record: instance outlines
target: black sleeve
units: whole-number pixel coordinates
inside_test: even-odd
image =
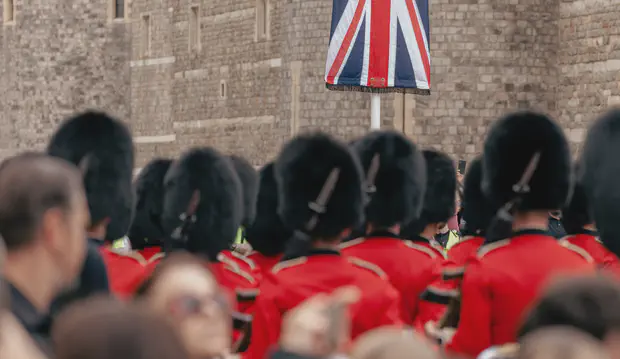
[[[80,273],[79,282],[76,287],[58,296],[52,305],[52,313],[55,314],[62,310],[65,306],[70,304],[78,300],[86,298],[96,294],[105,294],[109,293],[109,284],[105,264],[99,252],[99,247],[93,243],[89,242],[87,247],[87,251],[81,274]]]
[[[88,250],[80,278],[80,289],[85,295],[89,295],[105,293],[109,293],[109,284],[105,264],[97,246],[89,243]]]

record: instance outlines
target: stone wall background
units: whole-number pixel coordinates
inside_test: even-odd
[[[123,22],[110,23],[107,16],[107,0],[31,0],[27,1],[16,0],[15,23],[0,25],[0,87],[3,91],[0,101],[0,156],[4,157],[19,151],[44,148],[51,133],[62,119],[76,111],[92,108],[103,109],[121,118],[131,118],[131,107],[128,101],[130,88],[129,63],[131,52],[131,41],[127,24]]]
[[[0,85],[5,90],[0,100],[0,156],[4,157],[21,150],[42,148],[59,121],[76,110],[100,107],[126,120],[136,136],[139,168],[154,156],[175,156],[191,146],[213,145],[224,152],[244,155],[257,166],[272,159],[285,141],[297,132],[322,129],[349,140],[368,131],[370,112],[370,95],[325,91],[323,79],[331,16],[331,0],[268,0],[269,32],[266,39],[256,37],[256,0],[130,0],[125,20],[109,20],[109,0],[16,0],[16,22],[0,26]],[[620,3],[616,0],[431,0],[432,96],[389,94],[382,97],[382,126],[401,130],[423,146],[435,147],[459,158],[470,158],[479,152],[489,124],[504,112],[517,108],[537,108],[559,119],[577,153],[590,120],[609,106],[620,103]],[[189,50],[190,7],[198,5],[200,17],[200,51]],[[142,53],[143,22],[146,15],[151,21],[150,52]]]

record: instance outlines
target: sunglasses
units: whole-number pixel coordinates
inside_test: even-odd
[[[220,310],[227,312],[229,311],[229,303],[225,296],[218,294],[201,297],[189,295],[182,295],[174,299],[170,303],[169,308],[172,313],[183,317],[188,316],[201,314],[207,312],[207,309],[214,305]]]

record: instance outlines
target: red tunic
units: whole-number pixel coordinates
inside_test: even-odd
[[[599,267],[617,276],[620,276],[620,262],[617,256],[607,249],[599,239],[595,235],[593,232],[585,232],[568,236],[563,239],[589,253]]]
[[[121,298],[128,298],[133,294],[142,281],[145,275],[147,261],[141,255],[136,252],[125,253],[114,251],[102,245],[100,252],[105,263],[111,292]]]
[[[270,272],[273,267],[281,260],[282,254],[274,256],[265,256],[258,252],[254,251],[247,256],[249,260],[253,261],[259,269],[261,273]]]
[[[550,281],[558,276],[594,273],[595,269],[590,257],[586,257],[559,244],[557,240],[542,231],[534,230],[527,230],[515,234],[512,238],[486,245],[482,247],[475,258],[470,258],[461,287],[462,299],[462,307],[459,325],[451,343],[446,347],[449,351],[475,358],[484,349],[492,346],[515,342],[519,324],[526,310]]]
[[[449,249],[447,255],[451,263],[451,266],[464,266],[468,258],[475,255],[477,251],[484,242],[485,241],[484,237],[474,236],[466,236]]]
[[[401,326],[399,295],[389,283],[379,275],[386,276],[376,266],[358,259],[350,260],[333,251],[316,251],[311,255],[283,262],[274,267],[272,272],[266,274],[261,285],[261,292],[255,306],[252,334],[249,350],[242,355],[246,359],[264,359],[272,346],[276,344],[280,335],[281,321],[284,314],[305,300],[319,293],[328,293],[342,286],[355,285],[361,290],[361,299],[350,308],[352,323],[352,337],[354,338],[369,330],[386,325],[394,325]]]
[[[361,259],[376,265],[386,273],[391,283],[400,294],[402,300],[401,317],[406,324],[412,325],[423,319],[419,318],[420,310],[420,296],[424,291],[439,275],[438,268],[444,259],[442,251],[438,250],[425,241],[409,241],[401,239],[392,234],[384,232],[365,238],[360,238],[342,244],[341,250],[344,255]]]
[[[247,257],[234,251],[229,250],[225,250],[220,253],[220,255],[224,255],[227,258],[236,263],[242,271],[249,273],[253,276],[252,277],[258,281],[261,279],[262,273],[258,265],[253,261]]]
[[[469,258],[476,255],[476,253],[485,240],[483,237],[476,237],[471,236],[464,237],[451,248],[448,252],[448,260],[444,261],[440,270],[442,273],[454,271],[461,272]],[[420,311],[419,320],[415,323],[415,327],[423,332],[425,324],[429,321],[437,321],[442,317],[448,306],[441,304],[422,300],[420,304]],[[459,287],[461,281],[457,279],[444,280],[440,274],[438,277],[426,290],[431,293],[436,293],[443,296],[447,293],[456,293]]]

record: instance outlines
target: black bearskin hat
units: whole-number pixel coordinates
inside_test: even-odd
[[[620,216],[620,186],[618,186],[618,180],[620,173],[620,161],[616,158],[620,150],[620,109],[614,109],[603,116],[594,123],[588,133],[584,146],[578,176],[581,181],[591,208],[594,221],[602,241],[615,255],[620,255],[620,228],[617,223]]]
[[[272,256],[280,254],[284,252],[286,244],[292,235],[292,231],[286,228],[283,224],[278,214],[278,189],[274,174],[274,167],[271,162],[261,169],[260,174],[258,196],[256,206],[256,214],[255,219],[251,226],[246,228],[246,236],[248,241],[254,250],[266,256]]]
[[[195,148],[182,155],[179,160],[173,163],[167,173],[164,182],[164,207],[162,217],[162,226],[168,237],[184,225],[183,214],[190,217],[195,216],[195,222],[187,225],[184,229],[183,238],[174,239],[188,251],[196,254],[208,256],[211,261],[217,260],[217,255],[223,250],[230,248],[235,238],[243,216],[242,191],[240,182],[228,158],[211,148]]]
[[[566,204],[572,191],[571,164],[569,146],[562,130],[555,122],[545,115],[533,112],[518,112],[507,116],[497,121],[490,129],[484,145],[482,191],[497,208],[518,197],[513,188],[522,178],[528,166],[538,152],[539,156],[538,163],[528,184],[529,192],[520,196],[519,211],[560,209]]]
[[[285,225],[289,228],[306,232],[311,238],[333,238],[339,236],[343,230],[355,228],[362,223],[365,197],[363,186],[363,176],[361,167],[358,159],[345,144],[324,133],[316,133],[297,136],[285,145],[274,165],[274,171],[279,190],[279,213]],[[316,201],[325,185],[330,177],[336,179],[333,191],[323,208],[311,209]],[[318,223],[308,232],[307,226],[316,213],[324,211],[318,215]]]
[[[129,231],[129,237],[131,241],[133,249],[141,249],[146,246],[161,245],[165,235],[162,230],[161,219],[163,209],[164,181],[165,176],[173,161],[169,159],[156,158],[147,164],[140,172],[134,183],[134,188],[136,196],[136,207],[134,220]]]
[[[234,155],[229,156],[229,157],[242,186],[243,196],[244,215],[241,225],[247,227],[253,222],[256,212],[256,205],[259,182],[258,173],[248,161],[241,157]]]
[[[132,180],[134,163],[134,148],[131,134],[129,130],[122,122],[103,113],[91,111],[79,114],[65,121],[52,137],[47,149],[47,153],[53,156],[62,158],[80,167],[84,173],[84,182],[92,223],[96,224],[106,218],[110,219],[106,235],[106,240],[116,240],[126,235],[132,220],[133,204]]]
[[[417,219],[421,212],[427,180],[425,162],[421,151],[408,139],[403,135],[394,131],[376,131],[368,134],[355,143],[352,148],[359,156],[367,181],[370,173],[372,183],[367,183],[370,201],[365,208],[366,222],[383,229],[399,224],[405,224]]]
[[[579,178],[577,178],[575,184],[572,197],[569,204],[562,210],[562,214],[561,221],[564,228],[569,235],[578,233],[583,230],[583,227],[593,223],[593,219],[591,213],[585,190]],[[579,173],[579,164],[575,164],[575,173]]]
[[[482,177],[482,161],[481,157],[477,157],[471,162],[464,178],[463,191],[463,199],[461,203],[462,211],[462,222],[461,231],[462,235],[469,235],[484,236],[485,233],[497,211],[489,202],[482,193],[481,185]]]

